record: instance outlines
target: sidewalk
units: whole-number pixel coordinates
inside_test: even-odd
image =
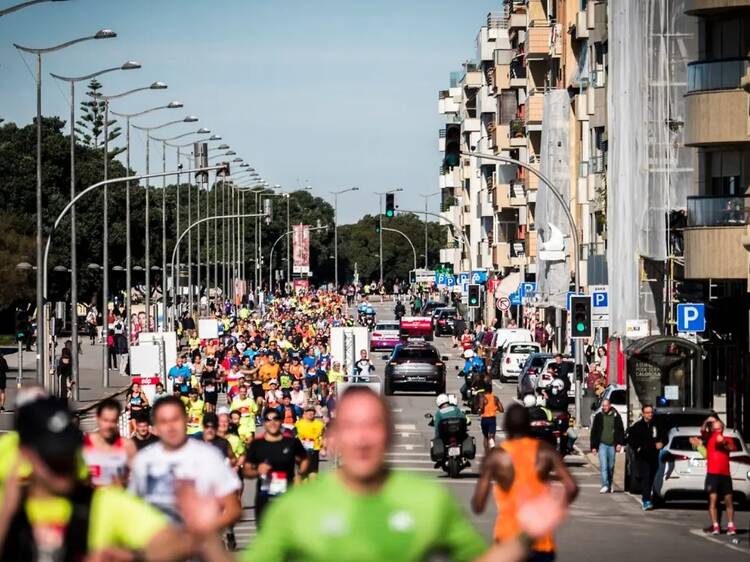
[[[590,450],[590,428],[586,427],[581,427],[578,431],[578,437],[574,446],[580,450],[587,462],[591,465],[598,471],[600,467],[598,455],[592,454]],[[615,459],[614,479],[613,486],[615,490],[624,491],[625,487],[625,452],[616,454]]]
[[[71,402],[72,409],[85,413],[95,408],[96,404],[104,398],[123,392],[130,384],[129,377],[120,375],[115,369],[110,371],[109,387],[104,387],[102,378],[102,345],[92,345],[87,340],[81,342],[81,353],[79,361],[79,369],[80,379],[79,384],[80,400]],[[10,368],[8,375],[6,394],[6,412],[0,415],[0,431],[6,431],[12,428],[13,422],[13,412],[17,390],[16,385],[16,376],[19,357],[15,348],[1,348],[0,353],[3,353]],[[27,386],[36,382],[36,355],[34,351],[23,351],[23,368],[22,385]]]

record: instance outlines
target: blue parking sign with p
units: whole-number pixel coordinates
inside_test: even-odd
[[[702,332],[706,329],[705,306],[703,303],[681,303],[677,305],[677,328],[678,332]]]
[[[608,296],[607,292],[592,292],[592,306],[595,308],[604,308],[608,307]]]

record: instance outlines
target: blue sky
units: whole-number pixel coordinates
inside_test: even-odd
[[[438,192],[439,154],[437,150],[437,132],[443,119],[437,113],[437,91],[447,87],[449,72],[475,56],[475,38],[488,12],[501,9],[501,0],[120,0],[71,0],[67,2],[41,4],[0,18],[0,117],[20,123],[29,123],[35,111],[33,56],[20,56],[11,43],[40,47],[50,46],[109,27],[119,33],[116,39],[87,42],[44,57],[43,113],[68,116],[68,86],[55,81],[47,74],[81,75],[136,59],[144,68],[101,76],[107,93],[115,93],[163,80],[170,88],[162,92],[143,92],[112,103],[116,111],[133,112],[179,100],[186,104],[183,110],[165,110],[141,118],[137,124],[152,126],[193,113],[201,119],[196,125],[182,124],[160,131],[169,137],[204,126],[216,133],[270,182],[289,188],[310,184],[316,195],[330,198],[327,192],[357,185],[361,191],[339,198],[340,222],[352,222],[363,214],[377,212],[378,199],[372,192],[401,187],[397,202],[401,208],[424,208],[420,193]],[[132,166],[143,171],[144,135],[135,133]],[[438,210],[439,196],[429,200],[432,210]],[[1,8],[21,0],[0,0]],[[174,152],[167,154],[168,162],[174,162]]]

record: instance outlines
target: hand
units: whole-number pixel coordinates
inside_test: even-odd
[[[721,443],[725,441],[723,434],[719,433],[717,436],[716,441],[717,443]]]
[[[262,463],[260,464],[259,464],[257,469],[258,473],[262,476],[266,475],[272,470],[272,466],[266,463]]]
[[[689,440],[690,443],[693,448],[697,448],[698,447],[702,444],[702,440],[698,437],[690,437]]]
[[[522,530],[531,538],[539,538],[553,531],[567,517],[567,502],[564,489],[561,484],[552,484],[548,492],[522,502],[516,514],[517,520]]]

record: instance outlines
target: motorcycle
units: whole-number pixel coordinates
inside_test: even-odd
[[[441,419],[438,428],[438,437],[430,441],[430,452],[431,460],[439,466],[453,479],[458,478],[460,471],[470,466],[470,460],[474,459],[476,454],[476,446],[474,438],[468,434],[466,418],[456,418]],[[427,413],[424,418],[431,420],[428,425],[434,426],[433,414]]]
[[[479,414],[479,402],[477,398],[479,394],[483,392],[482,385],[482,379],[477,370],[473,368],[466,372],[462,370],[458,374],[464,378],[464,384],[461,388],[462,399],[466,407],[469,408],[471,413],[476,415]],[[454,367],[458,371],[460,370],[458,366]]]
[[[369,313],[365,315],[364,320],[364,326],[368,328],[369,330],[373,330],[375,326],[376,322],[374,313],[370,314]]]
[[[576,435],[571,435],[572,430],[570,427],[571,418],[569,412],[556,412],[553,418],[552,424],[553,426],[552,432],[555,441],[552,444],[557,446],[560,453],[563,457],[572,451],[572,444],[575,440]]]

